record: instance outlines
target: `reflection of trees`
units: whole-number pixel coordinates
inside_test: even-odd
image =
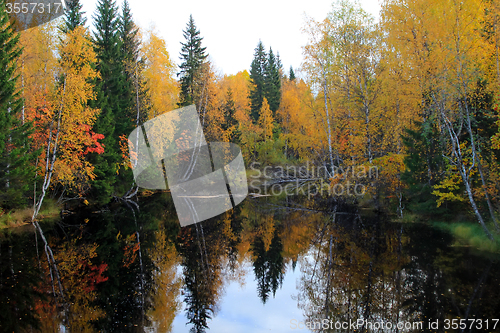
[[[429,320],[463,318],[491,318],[499,308],[498,296],[500,289],[497,281],[491,280],[498,275],[493,273],[491,262],[484,258],[471,256],[462,250],[448,248],[450,239],[434,230],[423,230],[424,226],[411,227],[388,223],[376,217],[362,219],[354,213],[338,214],[318,225],[316,239],[309,253],[302,258],[302,275],[297,299],[299,307],[303,309],[307,321],[316,322],[325,319],[340,323],[362,319],[372,323],[391,323],[395,327],[384,331],[398,332],[397,323],[422,322],[424,331]],[[367,324],[360,331],[374,332],[383,331]],[[416,328],[407,331],[418,332],[422,329]]]
[[[243,227],[240,238],[242,242],[249,244],[239,249],[251,249],[254,272],[257,283],[257,292],[260,299],[265,304],[269,298],[270,294],[274,296],[283,283],[286,268],[285,263],[291,261],[294,268],[299,255],[305,253],[312,236],[311,227],[321,214],[317,211],[306,208],[297,202],[287,199],[284,206],[282,202],[271,199],[263,201],[246,201],[241,211]],[[240,253],[241,257],[246,253]]]
[[[58,247],[54,247],[55,258],[57,262],[61,278],[61,282],[65,291],[65,303],[66,313],[63,321],[67,330],[71,332],[75,331],[86,332],[96,332],[93,323],[104,316],[104,312],[100,307],[96,305],[97,293],[97,286],[109,279],[104,275],[108,265],[96,260],[97,255],[96,250],[99,245],[81,243],[79,236],[61,243]]]
[[[325,219],[324,223],[319,225],[316,240],[309,255],[303,259],[301,284],[298,298],[299,306],[304,310],[307,321],[317,321],[325,319],[342,322],[354,321],[362,319],[372,322],[386,322],[397,323],[402,316],[407,320],[412,319],[409,310],[404,307],[404,285],[401,279],[400,268],[410,260],[402,251],[404,240],[402,230],[390,229],[378,220],[362,220],[356,213],[335,213],[332,218]]]
[[[151,328],[154,332],[162,333],[171,332],[173,321],[180,309],[179,295],[182,282],[177,273],[177,266],[180,261],[174,245],[168,240],[164,229],[155,232],[155,246],[150,249],[149,253],[152,263],[152,273],[153,278],[150,296],[152,299],[152,306],[148,313],[148,315],[152,323]]]
[[[134,216],[128,208],[122,207],[111,212],[108,212],[95,216],[91,227],[92,238],[97,240],[99,247],[97,251],[100,258],[105,258],[108,268],[107,275],[110,279],[99,287],[99,300],[107,315],[98,323],[99,329],[111,332],[121,332],[128,327],[142,327],[147,324],[144,320],[144,307],[150,306],[143,302],[144,285],[149,285],[149,281],[144,281],[139,260],[138,247],[137,228]],[[142,247],[146,242],[143,235],[141,235]],[[142,221],[145,217],[140,215],[137,220]],[[142,259],[146,261],[147,257]]]
[[[262,301],[265,304],[271,292],[275,297],[276,290],[282,285],[284,276],[285,268],[284,261],[281,253],[283,249],[282,242],[277,230],[274,230],[271,243],[266,251],[265,241],[260,237],[256,238],[254,242],[252,251],[255,258],[253,264],[255,276],[257,280],[257,290],[259,297]]]
[[[182,228],[179,238],[179,248],[183,258],[182,262],[184,275],[186,312],[188,323],[193,325],[190,332],[204,332],[208,326],[208,322],[217,311],[217,307],[221,296],[224,280],[222,264],[227,253],[228,241],[235,236],[232,233],[230,212],[226,212],[221,218],[213,219]]]
[[[43,247],[38,237],[31,233],[12,239],[12,243],[2,243],[2,255],[0,255],[0,278],[1,282],[0,286],[2,298],[7,297],[7,303],[0,302],[1,305],[8,305],[5,309],[0,309],[0,326],[6,332],[19,332],[19,328],[26,327],[27,332],[56,332],[63,326],[67,332],[95,332],[94,323],[105,314],[97,304],[97,286],[107,280],[105,273],[107,265],[97,260],[96,244],[82,242],[81,238],[77,235],[70,239],[62,239],[52,231],[47,235],[57,264],[61,286],[64,291],[64,297],[55,297],[54,286],[50,278],[48,261],[44,255]],[[7,250],[5,255],[4,244]]]
[[[65,218],[60,225],[66,237],[61,239],[52,235],[51,242],[55,243],[54,247],[68,304],[72,304],[68,308],[68,315],[63,317],[67,331],[81,330],[89,332],[93,330],[110,332],[143,331],[149,324],[148,319],[161,326],[161,316],[156,316],[155,309],[148,312],[152,301],[160,301],[159,306],[164,304],[156,297],[156,288],[161,292],[168,277],[159,273],[174,269],[167,265],[172,265],[170,251],[173,247],[173,242],[152,231],[161,220],[166,220],[168,216],[164,197],[160,196],[154,200],[148,199],[141,212],[131,211],[130,207],[114,205],[111,210],[94,214],[85,211]],[[49,313],[44,304],[42,322],[47,328],[50,323],[55,327],[53,315],[55,308]],[[165,223],[169,234],[176,233],[178,229],[172,227],[170,223]],[[164,244],[163,253],[155,247]],[[142,231],[142,224],[146,225],[146,231]]]
[[[237,209],[205,222],[180,229],[172,204],[163,197],[152,196],[137,215],[137,226],[129,209],[115,206],[108,212],[97,214],[84,213],[67,218],[57,227],[47,232],[47,239],[53,250],[61,275],[67,306],[59,299],[54,300],[43,244],[38,237],[38,258],[32,231],[23,235],[10,234],[0,237],[0,327],[6,331],[53,332],[63,325],[67,331],[139,332],[143,331],[170,332],[174,318],[180,309],[179,293],[182,287],[178,268],[182,265],[185,282],[184,294],[187,316],[193,332],[204,332],[217,312],[225,285],[229,280],[242,280],[243,261],[251,258],[258,283],[258,293],[263,303],[276,293],[283,279],[285,265],[298,259],[302,273],[297,298],[307,320],[329,319],[335,321],[366,319],[372,322],[399,322],[462,318],[497,318],[500,307],[500,268],[496,258],[489,259],[458,247],[450,247],[451,237],[422,225],[392,224],[377,216],[361,217],[351,207],[336,213],[334,217],[315,212],[313,207],[289,201],[286,206],[274,201],[268,206],[256,200],[246,202]],[[138,244],[140,235],[143,265],[141,270]],[[364,331],[378,331],[365,326]]]
[[[0,236],[0,327],[3,332],[18,332],[19,328],[30,327],[39,327],[36,316],[34,311],[35,303],[42,296],[37,287],[41,281],[36,260],[35,248],[32,246],[34,238],[34,234],[28,231],[27,235],[8,234],[2,233]]]
[[[458,247],[450,247],[452,240],[450,236],[439,231],[426,229],[417,231],[415,227],[408,231],[419,235],[432,233],[435,237],[418,237],[407,248],[412,260],[405,268],[406,281],[409,291],[407,299],[407,303],[411,310],[421,314],[421,318],[439,320],[449,319],[494,318],[498,315],[500,307],[500,300],[499,266],[497,260],[473,254]],[[462,332],[472,332],[468,328]],[[496,332],[500,328],[497,324]]]

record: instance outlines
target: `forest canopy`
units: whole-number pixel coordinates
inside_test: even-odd
[[[127,198],[138,193],[131,171],[127,138],[132,130],[146,121],[178,107],[194,104],[202,120],[207,141],[235,142],[241,146],[246,163],[258,162],[264,165],[307,165],[325,168],[324,183],[366,186],[365,200],[403,215],[403,210],[424,214],[445,214],[463,210],[492,238],[492,227],[498,231],[500,122],[499,114],[500,60],[500,6],[498,1],[484,0],[386,0],[382,2],[379,23],[355,1],[337,0],[322,21],[306,19],[303,30],[309,41],[304,46],[302,67],[285,69],[277,50],[265,44],[265,35],[258,41],[247,41],[255,46],[252,62],[235,75],[224,75],[214,64],[194,17],[190,16],[184,29],[179,64],[166,48],[167,41],[154,28],[142,29],[136,26],[128,1],[100,0],[91,21],[78,0],[71,0],[62,18],[18,33],[9,24],[6,10],[0,13],[0,172],[0,214],[33,206],[32,220],[36,219],[45,198],[49,196],[63,202],[71,198],[82,204],[106,205],[114,199]],[[381,170],[376,179],[359,178],[352,173],[336,171],[375,166]],[[342,198],[357,201],[361,198]]]

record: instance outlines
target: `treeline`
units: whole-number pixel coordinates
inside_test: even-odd
[[[2,59],[5,70],[2,74],[1,88],[2,92],[1,111],[2,119],[0,157],[0,206],[3,213],[27,206],[34,206],[32,220],[36,218],[46,197],[50,196],[62,202],[76,198],[86,204],[95,203],[103,206],[115,198],[127,198],[136,192],[129,159],[127,137],[135,127],[150,119],[179,107],[195,104],[204,124],[206,139],[242,143],[252,139],[254,150],[258,142],[260,123],[266,124],[269,129],[264,135],[264,139],[273,137],[272,121],[280,102],[282,71],[279,56],[275,57],[271,49],[268,54],[259,42],[258,59],[252,65],[251,75],[246,71],[230,76],[221,76],[211,63],[194,20],[191,16],[184,31],[181,55],[182,63],[177,68],[166,49],[166,44],[155,29],[141,30],[135,25],[127,0],[119,8],[113,0],[99,0],[92,27],[88,28],[86,15],[79,0],[69,1],[63,19],[28,30],[18,34],[9,26],[7,14],[2,10]],[[261,105],[267,105],[265,116],[260,118]],[[257,82],[254,89],[250,81]]]
[[[371,182],[371,197],[380,200],[385,199],[395,202],[401,216],[405,207],[420,214],[439,213],[472,213],[485,231],[489,238],[493,238],[487,224],[490,219],[497,230],[496,214],[499,207],[498,95],[500,83],[499,50],[500,42],[499,20],[500,8],[498,1],[480,0],[453,1],[387,0],[383,3],[378,24],[355,3],[339,0],[323,22],[308,21],[305,30],[311,39],[304,49],[305,59],[303,70],[314,97],[299,114],[321,130],[312,132],[312,141],[320,147],[309,146],[305,140],[297,140],[296,145],[313,159],[320,152],[321,159],[332,166],[351,167],[366,165],[377,165],[381,167],[378,179],[359,179],[350,173],[334,178],[333,182]]]
[[[0,114],[2,118],[0,156],[0,209],[7,211],[29,205],[34,207],[33,219],[35,219],[45,197],[50,196],[61,201],[78,199],[86,204],[90,202],[105,204],[115,197],[121,197],[131,191],[133,179],[128,160],[128,134],[145,120],[176,107],[179,88],[175,79],[176,69],[165,47],[165,42],[154,29],[141,31],[134,23],[128,2],[124,1],[120,9],[113,1],[99,1],[92,30],[86,26],[86,18],[80,1],[68,1],[64,19],[18,33],[11,28],[5,11],[1,11],[0,34],[2,73],[1,86]],[[0,7],[4,8],[5,4],[2,0]]]
[[[100,0],[91,30],[86,25],[85,15],[78,0],[69,2],[64,21],[29,30],[18,36],[8,29],[6,14],[2,13],[1,56],[5,70],[1,74],[1,129],[0,164],[1,207],[8,210],[35,201],[35,213],[47,193],[58,198],[78,198],[105,204],[115,197],[126,197],[135,191],[129,165],[127,136],[133,128],[147,120],[178,107],[195,104],[204,125],[207,140],[239,142],[248,163],[256,160],[268,164],[309,164],[329,170],[328,184],[345,186],[368,185],[368,197],[377,204],[393,203],[402,217],[404,210],[434,214],[469,210],[490,236],[489,221],[497,228],[496,217],[499,206],[499,158],[500,139],[497,96],[500,84],[500,5],[492,0],[453,1],[387,0],[383,3],[378,23],[354,1],[338,0],[323,21],[307,20],[304,30],[310,40],[304,47],[304,62],[295,75],[293,68],[285,72],[278,54],[259,41],[250,68],[234,75],[221,75],[211,62],[201,34],[191,16],[184,31],[180,65],[177,69],[165,47],[165,42],[154,29],[143,31],[135,25],[126,0],[120,10],[113,0]],[[378,179],[368,179],[361,173],[337,171],[361,169],[368,166],[380,166]]]

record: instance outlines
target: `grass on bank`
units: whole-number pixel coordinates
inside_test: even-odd
[[[33,207],[26,208],[13,210],[5,212],[0,209],[0,229],[18,227],[26,224],[30,222],[33,214]],[[50,199],[46,199],[42,205],[38,217],[44,218],[58,216],[60,212],[60,208],[57,204],[55,200]]]
[[[493,225],[488,225],[488,228],[495,238],[493,242],[489,239],[481,226],[477,223],[457,222],[452,223],[436,222],[432,222],[431,225],[443,230],[450,232],[457,240],[461,245],[470,246],[482,251],[496,253],[500,253],[500,235],[496,232]]]

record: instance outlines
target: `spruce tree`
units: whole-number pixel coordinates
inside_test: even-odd
[[[3,9],[5,5],[4,1],[0,0],[0,125],[0,208],[15,208],[27,204],[26,195],[34,179],[35,171],[30,165],[30,160],[34,153],[29,153],[29,137],[31,124],[24,121],[21,114],[22,108],[21,92],[16,90],[16,61],[21,54],[21,50],[19,46],[19,34],[15,33],[13,28],[9,23],[9,17]]]
[[[260,40],[254,52],[254,58],[251,65],[250,74],[250,79],[252,84],[250,88],[250,96],[251,117],[255,123],[258,121],[259,115],[260,110],[262,106],[263,99],[265,96],[265,73],[267,65],[267,55],[265,51],[264,46]]]
[[[267,62],[265,67],[264,76],[265,90],[264,95],[267,99],[270,107],[274,115],[279,107],[281,98],[281,77],[280,70],[281,64],[280,59],[275,57],[271,47],[270,49]]]
[[[119,29],[120,37],[122,44],[122,52],[125,63],[125,67],[127,79],[133,75],[133,71],[129,64],[134,64],[138,61],[139,55],[139,49],[140,43],[138,37],[138,32],[139,30],[136,26],[133,20],[128,1],[125,0],[123,4],[121,17],[120,18],[120,24]]]
[[[128,118],[126,122],[130,127],[129,129],[125,128],[124,131],[131,131],[134,126],[138,126],[140,122],[146,118],[147,113],[146,102],[144,102],[147,98],[147,92],[141,89],[145,80],[142,74],[145,65],[144,60],[139,59],[140,41],[139,30],[133,20],[128,1],[124,0],[120,22],[120,37],[122,45],[121,50],[123,56],[123,60],[125,73],[126,95],[125,97],[129,104],[129,108],[126,113]]]
[[[436,207],[436,200],[432,193],[434,185],[441,182],[445,168],[442,148],[440,138],[439,128],[436,120],[432,118],[428,118],[423,122],[415,121],[414,129],[406,129],[402,138],[406,153],[405,161],[406,170],[401,176],[402,181],[409,185],[406,194],[408,202],[408,208],[413,212],[423,214],[431,213],[436,214],[444,211],[443,207],[439,208]]]
[[[136,92],[140,88],[136,81],[138,74],[138,63],[140,42],[138,36],[138,29],[133,20],[128,1],[124,0],[120,19],[119,32],[121,43],[121,55],[123,60],[124,72],[124,105],[125,109],[123,109],[117,121],[119,126],[117,130],[123,135],[128,135],[134,128],[136,124],[133,120],[137,118]]]
[[[101,203],[106,203],[111,199],[120,161],[119,136],[126,133],[120,133],[120,128],[124,128],[118,122],[119,117],[127,107],[129,102],[124,97],[126,93],[123,60],[119,30],[119,21],[116,4],[111,0],[99,0],[95,20],[94,45],[98,60],[97,67],[101,77],[96,83],[97,98],[93,106],[102,110],[95,126],[95,131],[104,135],[103,143],[106,151],[102,154],[93,156],[96,178],[93,185],[95,196]]]
[[[232,89],[228,88],[226,95],[225,101],[222,107],[222,112],[224,116],[224,121],[221,126],[223,130],[229,134],[228,137],[229,142],[236,143],[240,142],[241,133],[238,127],[238,122],[236,118],[236,107],[233,95]]]
[[[203,64],[208,56],[206,53],[206,47],[202,47],[201,44],[203,39],[200,35],[200,31],[196,27],[192,15],[190,15],[186,30],[183,30],[183,35],[186,40],[186,43],[181,43],[182,47],[180,52],[182,62],[178,76],[180,76],[180,84],[181,86],[179,106],[187,106],[195,103],[195,96],[196,77]]]
[[[79,0],[69,0],[65,3],[67,4],[65,11],[64,22],[62,29],[62,31],[66,33],[66,32],[74,30],[78,26],[84,26],[87,20],[84,16],[85,12],[82,11],[82,6]]]
[[[290,81],[294,81],[296,78],[295,74],[293,70],[293,68],[291,65],[290,68],[289,77]]]

